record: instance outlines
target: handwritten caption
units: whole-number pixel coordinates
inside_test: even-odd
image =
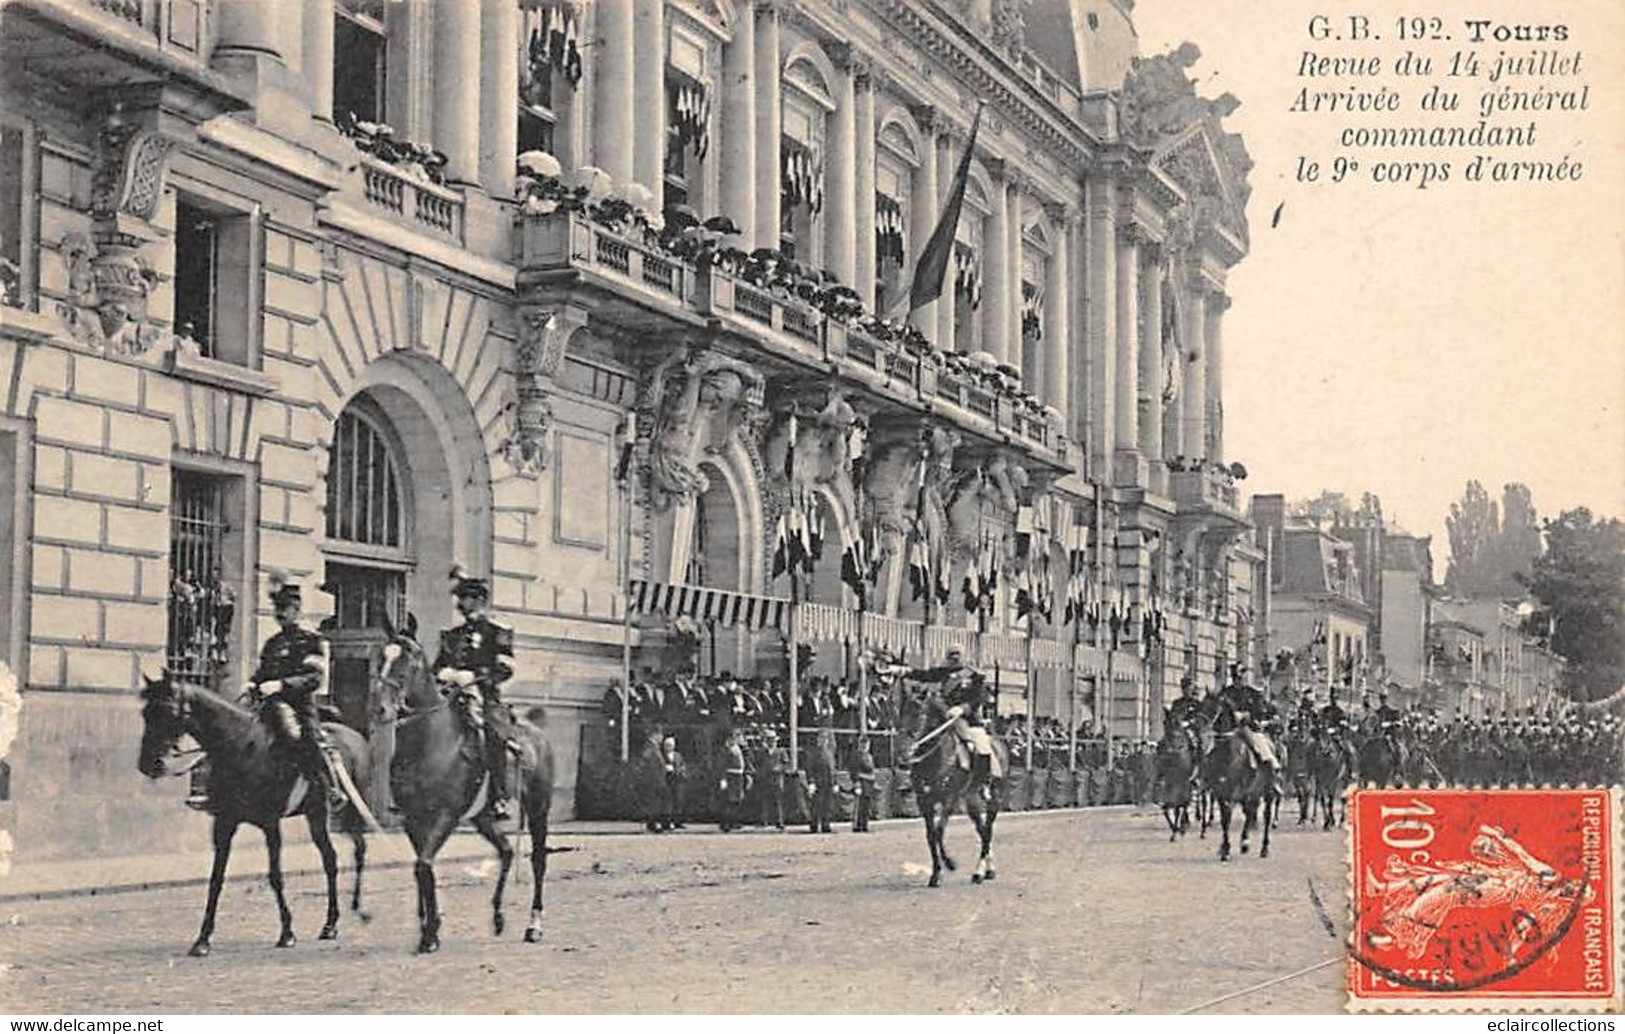
[[[1426,190],[1464,184],[1575,184],[1585,177],[1583,126],[1591,107],[1588,58],[1575,31],[1564,23],[1509,23],[1485,19],[1449,20],[1418,15],[1382,20],[1365,15],[1311,16],[1306,23],[1306,40],[1293,71],[1297,82],[1288,113],[1325,127],[1325,148],[1295,158],[1296,180],[1316,184],[1362,183]]]

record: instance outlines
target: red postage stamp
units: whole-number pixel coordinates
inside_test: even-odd
[[[1620,1007],[1619,792],[1604,789],[1356,790],[1349,809],[1351,848],[1349,1003],[1352,1011],[1603,1010]]]

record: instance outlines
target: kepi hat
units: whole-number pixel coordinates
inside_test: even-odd
[[[449,574],[452,584],[451,592],[456,598],[475,597],[484,600],[489,600],[489,586],[486,580],[472,577],[461,564],[453,567]]]

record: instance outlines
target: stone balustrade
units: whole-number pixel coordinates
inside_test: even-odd
[[[418,177],[400,167],[363,153],[358,164],[361,195],[369,207],[422,232],[459,244],[463,238],[464,199],[460,192]]]

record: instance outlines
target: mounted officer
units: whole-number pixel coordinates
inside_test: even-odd
[[[1237,729],[1258,763],[1269,767],[1277,780],[1281,777],[1279,760],[1267,731],[1277,717],[1275,710],[1259,690],[1246,684],[1238,674],[1238,678],[1230,683],[1220,694],[1220,702],[1234,717]]]
[[[291,751],[294,761],[313,789],[319,789],[326,797],[330,808],[342,808],[347,802],[333,768],[331,750],[318,715],[314,697],[322,687],[327,672],[326,645],[321,635],[301,625],[302,588],[273,574],[270,598],[279,628],[263,645],[259,665],[247,685],[250,696],[261,705],[261,712],[279,742]]]
[[[1294,727],[1298,730],[1299,734],[1307,738],[1314,738],[1317,732],[1318,724],[1318,715],[1314,705],[1314,694],[1312,689],[1306,687],[1302,693],[1294,719]]]
[[[510,719],[501,699],[501,685],[512,677],[514,670],[512,629],[492,620],[487,613],[489,589],[485,580],[469,577],[459,565],[451,571],[456,608],[463,617],[462,623],[441,632],[439,653],[433,665],[438,681],[461,688],[476,687],[481,699],[484,722],[485,759],[490,778],[490,814],[498,821],[508,819],[507,750],[517,749],[510,739]]]
[[[1200,757],[1200,744],[1197,737],[1196,726],[1203,716],[1203,702],[1192,680],[1187,676],[1181,680],[1181,695],[1172,702],[1168,708],[1167,721],[1168,726],[1179,729],[1189,742],[1193,757]]]
[[[1329,692],[1329,703],[1321,708],[1318,717],[1318,728],[1320,736],[1337,745],[1344,753],[1352,770],[1356,761],[1356,755],[1352,740],[1349,716],[1338,703],[1337,689],[1333,686]]]

